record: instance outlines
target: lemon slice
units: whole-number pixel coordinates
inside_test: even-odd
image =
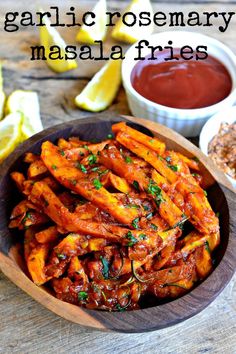
[[[133,26],[128,26],[124,25],[121,17],[114,28],[112,32],[112,38],[116,40],[128,43],[134,43],[139,40],[142,39],[153,32],[154,27],[153,23],[148,26],[139,26],[139,21]],[[126,8],[125,12],[131,12],[139,18],[139,14],[144,11],[145,13],[150,12],[152,18],[153,16],[153,9],[150,1],[148,0],[145,1],[141,0],[133,0],[127,8]],[[135,18],[131,15],[126,15],[126,21],[132,23]]]
[[[77,35],[76,40],[79,42],[90,44],[94,44],[95,39],[96,40],[101,40],[101,41],[105,39],[107,31],[106,21],[107,17],[106,15],[107,7],[106,0],[99,0],[93,9],[92,12],[96,14],[96,19],[92,19],[91,15],[88,15],[87,20],[88,24],[94,21],[97,22],[92,26],[87,26],[83,24]]]
[[[54,71],[58,73],[62,73],[77,68],[77,62],[74,60],[66,60],[65,57],[65,53],[66,43],[57,31],[56,29],[50,26],[51,24],[50,20],[48,18],[44,18],[43,21],[45,25],[40,27],[40,41],[41,45],[45,47],[45,53],[47,60],[47,65]],[[58,46],[60,49],[61,56],[63,56],[63,59],[59,59],[53,60],[49,58],[50,51],[50,47],[52,47],[53,46]]]
[[[17,90],[12,93],[8,98],[6,104],[6,114],[14,113],[15,112],[19,112],[22,116],[22,126],[21,130],[22,134],[22,140],[25,140],[35,134],[42,130],[43,128],[40,116],[40,110],[38,96],[36,92],[29,91],[25,91]]]
[[[0,163],[11,153],[20,142],[21,140],[21,126],[22,118],[20,113],[13,113],[9,115],[6,118],[0,122]]]
[[[92,112],[98,112],[104,110],[111,104],[115,97],[119,89],[121,82],[121,59],[115,60],[110,59],[104,67],[100,69],[91,80],[80,94],[75,98],[75,102],[78,107]]]
[[[2,69],[2,65],[0,62],[0,121],[3,118],[4,108],[6,97],[6,96],[3,90],[3,80]]]

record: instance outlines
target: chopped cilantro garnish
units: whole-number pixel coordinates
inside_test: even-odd
[[[53,170],[56,170],[57,168],[57,166],[55,165],[53,165],[51,166]]]
[[[103,187],[102,186],[102,185],[99,179],[94,179],[93,182],[93,184],[97,191],[98,190]]]
[[[58,152],[62,155],[60,156],[65,156],[65,152],[62,150],[61,150]]]
[[[205,241],[204,246],[205,244],[205,248],[209,254],[210,253],[211,253],[209,245],[209,242],[207,241]]]
[[[86,145],[84,145],[81,147],[87,150],[89,150],[88,146]]]
[[[67,259],[66,258],[66,255],[62,254],[57,254],[57,258],[63,260]]]
[[[198,177],[200,175],[197,173],[192,173],[193,178],[194,177]]]
[[[148,186],[147,192],[153,196],[155,197],[155,201],[157,205],[158,207],[162,201],[163,203],[164,201],[164,200],[162,196],[162,192],[160,187],[152,180],[150,180]]]
[[[108,173],[110,171],[106,169],[107,170],[99,171],[99,175],[100,177]]]
[[[139,209],[139,206],[135,204],[128,204],[124,207],[128,208]]]
[[[92,165],[96,163],[97,161],[97,156],[93,154],[92,154],[88,156],[88,160],[90,165]]]
[[[93,172],[97,172],[99,169],[99,167],[95,167],[90,170]]]
[[[131,231],[128,231],[126,235],[126,237],[130,242],[128,244],[129,247],[131,247],[139,241],[133,236],[133,235]]]
[[[140,228],[139,227],[138,222],[139,224],[139,218],[138,217],[136,218],[132,221],[132,226],[136,229]]]
[[[133,162],[130,156],[126,156],[125,159],[126,163],[132,163]]]
[[[154,143],[154,139],[149,140],[150,143],[153,144]]]
[[[109,139],[113,139],[113,134],[108,134],[107,137]]]
[[[78,294],[78,300],[81,301],[86,301],[88,297],[88,293],[84,291],[80,291]]]
[[[205,196],[207,196],[207,191],[203,190]]]
[[[175,172],[176,172],[180,169],[179,168],[177,165],[172,165],[168,164],[167,166],[172,170]]]
[[[86,167],[82,164],[79,163],[75,166],[83,172],[83,173],[87,173],[87,171]]]
[[[106,258],[105,258],[101,256],[100,255],[100,259],[102,263],[103,267],[102,272],[104,279],[109,279],[109,264]]]
[[[147,238],[147,236],[146,235],[142,233],[142,234],[139,235],[139,239],[142,240],[146,240]]]
[[[135,189],[139,191],[139,183],[137,181],[133,181],[133,185]]]
[[[152,211],[151,213],[147,214],[146,219],[150,220],[153,216],[153,215]]]
[[[155,224],[151,223],[150,225],[153,230],[157,231],[158,229],[158,228]]]
[[[126,307],[121,307],[120,303],[119,305],[118,303],[116,306],[117,311],[122,312],[126,311]]]

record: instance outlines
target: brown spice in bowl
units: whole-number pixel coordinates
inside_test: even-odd
[[[214,162],[221,170],[232,178],[236,179],[236,123],[231,124],[223,122],[220,127],[218,134],[213,138],[209,144],[208,148],[208,152],[209,156]]]

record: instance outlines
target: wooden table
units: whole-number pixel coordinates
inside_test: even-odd
[[[203,312],[181,324],[161,331],[142,334],[119,334],[91,331],[69,322],[54,315],[33,300],[10,282],[4,275],[0,272],[0,353],[78,353],[82,354],[103,353],[174,353],[220,353],[229,354],[236,353],[236,311],[236,276],[218,298]],[[80,62],[77,70],[59,76],[51,72],[43,62],[29,62],[30,54],[29,46],[38,43],[38,34],[36,29],[29,28],[13,33],[7,33],[3,31],[4,14],[9,11],[35,11],[34,1],[22,1],[8,0],[0,4],[0,19],[1,23],[0,42],[0,58],[4,59],[4,65],[5,89],[8,94],[15,89],[36,90],[39,94],[44,128],[66,121],[86,116],[91,113],[80,111],[74,106],[73,99],[81,90],[102,64],[98,62]],[[235,11],[236,1],[186,1],[176,1],[160,1],[154,4],[155,11],[200,11]],[[234,20],[227,32],[221,33],[211,28],[200,28],[199,31],[221,40],[236,53],[236,20]],[[64,13],[72,5],[81,10],[80,15],[85,10],[91,8],[94,1],[84,1],[58,0],[56,3]],[[129,113],[124,91],[121,89],[118,96],[108,111],[125,114]],[[68,43],[74,43],[76,29],[67,29],[63,34]],[[108,1],[109,6],[112,10],[124,8],[127,1]],[[45,9],[53,3],[49,0],[41,0],[40,4]],[[112,43],[109,38],[105,46],[108,51]]]

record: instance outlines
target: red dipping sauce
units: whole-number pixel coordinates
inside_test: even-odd
[[[207,107],[215,104],[223,100],[230,94],[232,87],[232,80],[229,73],[223,64],[216,59],[210,56],[206,59],[202,60],[190,59],[192,60],[184,60],[179,54],[179,49],[175,49],[175,56],[180,60],[164,61],[167,56],[167,51],[160,52],[155,60],[148,60],[150,55],[145,58],[145,60],[140,60],[135,66],[131,74],[131,82],[134,89],[145,98],[153,102],[169,107],[183,109],[193,109]]]

